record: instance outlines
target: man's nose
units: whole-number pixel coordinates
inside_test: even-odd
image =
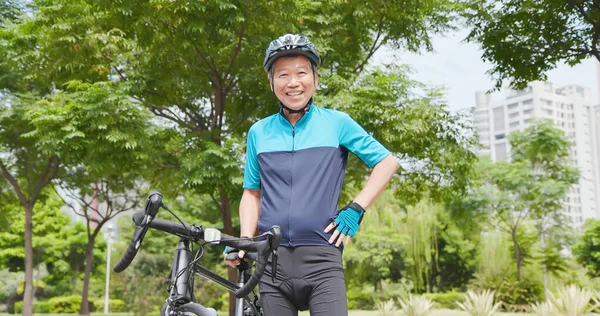
[[[298,79],[295,75],[291,75],[293,76],[290,76],[290,78],[288,82],[288,86],[293,87],[297,86],[299,83]]]

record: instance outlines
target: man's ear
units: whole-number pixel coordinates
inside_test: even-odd
[[[269,85],[272,92],[274,93],[274,90],[273,81],[270,77],[269,80]]]
[[[317,88],[319,79],[318,72],[315,71],[314,74],[314,79],[315,89]]]

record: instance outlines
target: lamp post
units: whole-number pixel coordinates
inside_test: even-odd
[[[115,232],[114,227],[112,223],[108,223],[106,229],[107,229],[106,236],[107,240],[106,275],[105,287],[104,306],[104,314],[108,314],[109,310],[109,292],[110,272],[110,268],[111,260],[110,262],[111,248],[111,244],[113,236]]]

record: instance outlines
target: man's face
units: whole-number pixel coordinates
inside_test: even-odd
[[[271,85],[278,99],[287,107],[294,110],[302,109],[307,103],[314,93],[316,84],[318,83],[318,74],[313,72],[308,58],[304,56],[301,55],[292,57],[284,57],[277,59],[273,65],[273,76]]]

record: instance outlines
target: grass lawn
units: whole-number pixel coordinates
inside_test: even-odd
[[[469,316],[466,312],[460,310],[440,309],[436,309],[432,311],[431,316]],[[348,316],[378,316],[380,315],[378,311],[350,311]],[[522,316],[528,314],[518,313],[500,313],[495,314],[501,316]],[[132,316],[134,313],[111,313],[107,316]],[[33,315],[46,316],[57,316],[74,315],[78,315],[76,314],[35,314]],[[18,314],[12,314],[0,313],[0,316],[15,316]],[[301,312],[298,316],[309,316],[309,312]],[[91,316],[102,316],[106,314],[100,313],[92,313]],[[151,313],[146,316],[158,316],[160,313]],[[221,316],[226,315],[225,311],[218,314]],[[401,316],[403,313],[399,312],[395,315]]]

